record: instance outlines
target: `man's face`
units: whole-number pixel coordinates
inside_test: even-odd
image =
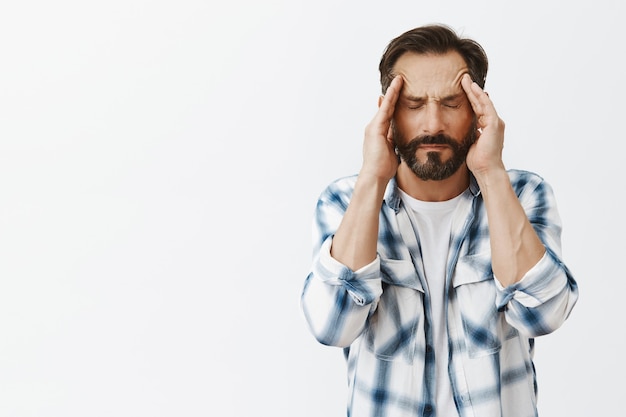
[[[471,146],[475,141],[476,137],[476,130],[474,122],[460,142],[447,135],[443,134],[433,135],[424,135],[416,137],[409,141],[400,140],[400,136],[394,125],[393,130],[394,139],[400,157],[414,173],[419,178],[423,180],[442,180],[447,178],[454,174],[464,163]],[[418,159],[418,151],[424,149],[434,149],[426,152],[426,159],[422,160]],[[442,154],[444,149],[452,153],[447,159],[443,159]]]
[[[454,51],[443,55],[420,55],[413,53],[406,53],[399,58],[394,67],[394,73],[404,77],[404,84],[394,112],[393,125],[393,134],[398,153],[404,163],[422,180],[443,180],[455,173],[464,163],[470,147],[476,139],[476,125],[473,111],[460,82],[462,75],[468,72],[467,66],[460,55]]]

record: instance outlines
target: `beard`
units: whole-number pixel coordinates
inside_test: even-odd
[[[458,171],[465,161],[470,148],[476,140],[476,124],[474,121],[462,141],[458,142],[449,136],[444,134],[418,136],[403,145],[398,144],[404,142],[403,138],[393,125],[393,138],[399,156],[407,165],[417,177],[425,181],[429,180],[433,180],[437,181],[446,179]],[[440,153],[433,151],[427,153],[426,161],[421,162],[417,159],[416,152],[420,145],[425,145],[428,144],[439,144],[449,146],[452,151],[452,156],[443,162]]]

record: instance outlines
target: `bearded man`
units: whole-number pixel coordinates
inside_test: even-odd
[[[488,65],[487,55],[477,42],[461,37],[445,25],[428,25],[405,32],[390,42],[379,63],[382,91],[377,112],[365,130],[362,165],[359,174],[334,181],[320,195],[313,224],[313,262],[302,291],[301,305],[308,327],[319,343],[343,348],[347,364],[348,384],[347,415],[353,417],[392,416],[526,417],[537,415],[537,383],[533,359],[535,338],[553,332],[567,319],[578,298],[577,284],[561,257],[561,223],[552,189],[537,173],[506,169],[502,159],[505,126],[484,88]]]

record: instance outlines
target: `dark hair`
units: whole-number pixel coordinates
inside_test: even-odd
[[[433,54],[440,55],[452,51],[458,52],[467,64],[470,76],[480,87],[484,89],[488,67],[488,59],[482,46],[472,39],[459,37],[450,27],[440,24],[432,24],[415,28],[406,32],[392,40],[385,49],[379,65],[381,84],[383,95],[394,77],[393,68],[400,56],[407,52],[414,52],[420,54]]]

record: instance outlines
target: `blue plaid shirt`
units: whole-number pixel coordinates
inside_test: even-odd
[[[347,208],[356,180],[356,175],[334,181],[321,195],[317,204],[313,230],[314,248],[312,268],[305,281],[301,299],[301,307],[310,330],[320,343],[344,348],[348,377],[348,416],[358,417],[381,416],[435,416],[435,354],[431,331],[430,296],[423,273],[419,237],[415,235],[394,179],[388,184],[379,218],[380,225],[376,260],[355,272],[330,257],[331,241]],[[504,289],[495,278],[491,266],[490,243],[486,212],[480,191],[473,176],[468,193],[464,194],[453,216],[446,274],[447,297],[445,301],[449,352],[449,373],[458,412],[461,417],[528,417],[537,415],[537,387],[533,362],[534,338],[554,331],[566,320],[578,298],[577,284],[561,259],[561,223],[551,187],[538,175],[524,171],[509,170],[511,183],[530,221],[546,248],[546,255],[517,283]]]

